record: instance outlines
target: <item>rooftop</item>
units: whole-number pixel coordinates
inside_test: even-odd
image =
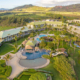
[[[0,38],[5,38],[5,37],[13,35],[19,33],[20,31],[25,32],[23,31],[28,31],[29,30],[26,26],[24,27],[20,27],[7,30],[1,31],[0,32]]]
[[[35,46],[36,42],[36,40],[30,40],[25,44],[31,46]]]
[[[35,21],[37,22],[32,22],[28,24],[31,25],[38,25],[48,23],[49,24],[53,24],[62,25],[63,24],[62,21]]]

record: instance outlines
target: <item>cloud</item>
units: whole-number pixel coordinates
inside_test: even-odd
[[[37,5],[46,6],[55,6],[64,5],[62,6],[67,5],[80,3],[80,0],[41,0],[37,2],[39,4]]]

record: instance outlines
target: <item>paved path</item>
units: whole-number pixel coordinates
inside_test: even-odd
[[[16,54],[14,54],[12,59],[7,62],[7,65],[10,65],[12,68],[12,72],[10,76],[9,75],[9,79],[13,79],[15,77],[25,69],[24,67],[20,66],[18,62],[19,62],[20,59],[18,55],[17,57],[17,54],[19,55],[20,54],[21,55],[19,52]],[[27,68],[26,67],[26,69],[27,69]]]
[[[7,65],[10,65],[12,67],[12,71],[10,76],[7,78],[12,79],[16,77],[16,76],[20,74],[23,70],[28,69],[29,69],[29,65],[28,67],[24,67],[19,64],[20,59],[23,58],[25,59],[25,56],[22,56],[22,51],[21,50],[15,54],[12,54],[12,59],[7,62]],[[36,67],[36,65],[33,67],[30,68],[36,69],[44,67],[48,65],[50,61],[49,60],[45,60],[47,61],[43,64],[38,66],[38,64]],[[40,60],[39,62],[41,63]],[[29,60],[29,62],[30,62],[30,61]]]

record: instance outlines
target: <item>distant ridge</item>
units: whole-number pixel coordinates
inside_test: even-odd
[[[25,5],[16,7],[10,10],[13,10],[18,9],[16,10],[20,9],[25,8],[33,7],[33,5],[31,4],[27,5]]]
[[[10,9],[0,8],[0,11],[6,11],[4,10],[15,11],[21,11],[25,12],[30,11],[34,12],[35,11],[54,11],[67,12],[80,12],[80,4],[75,4],[66,6],[62,6],[48,7],[43,7],[37,6],[31,4],[20,6],[19,6],[9,10]]]
[[[49,11],[57,11],[70,12],[80,12],[80,4],[72,4],[74,5],[64,6],[56,6]]]
[[[10,9],[0,8],[1,11],[8,10]]]

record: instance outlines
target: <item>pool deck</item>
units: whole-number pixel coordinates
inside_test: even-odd
[[[40,42],[35,39],[40,38],[39,35],[35,36],[34,38],[37,42],[38,43]],[[48,35],[46,36],[50,35],[48,36],[54,36],[54,34],[39,34],[42,35]]]
[[[41,58],[43,59],[43,62],[45,62],[44,64],[39,65],[41,64],[38,65],[40,66],[36,65],[32,66],[30,65],[30,68],[29,65],[28,66],[26,67],[21,66],[19,63],[19,60],[20,62],[21,58],[25,58],[23,59],[27,58],[22,56],[22,51],[21,50],[15,54],[12,54],[12,59],[11,59],[7,62],[7,66],[8,65],[12,67],[12,71],[10,76],[7,78],[12,79],[14,78],[18,75],[23,71],[26,69],[33,68],[33,69],[37,69],[42,68],[46,66],[50,63],[50,60],[47,59],[46,58],[46,62],[44,61],[45,60],[45,59]],[[33,61],[34,62],[38,62],[38,58],[37,60],[36,58],[35,61],[33,59],[32,61],[32,62],[30,61],[28,60],[27,59],[27,63],[30,64],[30,62],[31,62],[32,65],[35,63],[32,64]],[[40,61],[39,61],[40,64],[42,62],[42,60]],[[36,63],[34,64],[38,64]],[[39,60],[40,60],[41,59],[39,59]]]

